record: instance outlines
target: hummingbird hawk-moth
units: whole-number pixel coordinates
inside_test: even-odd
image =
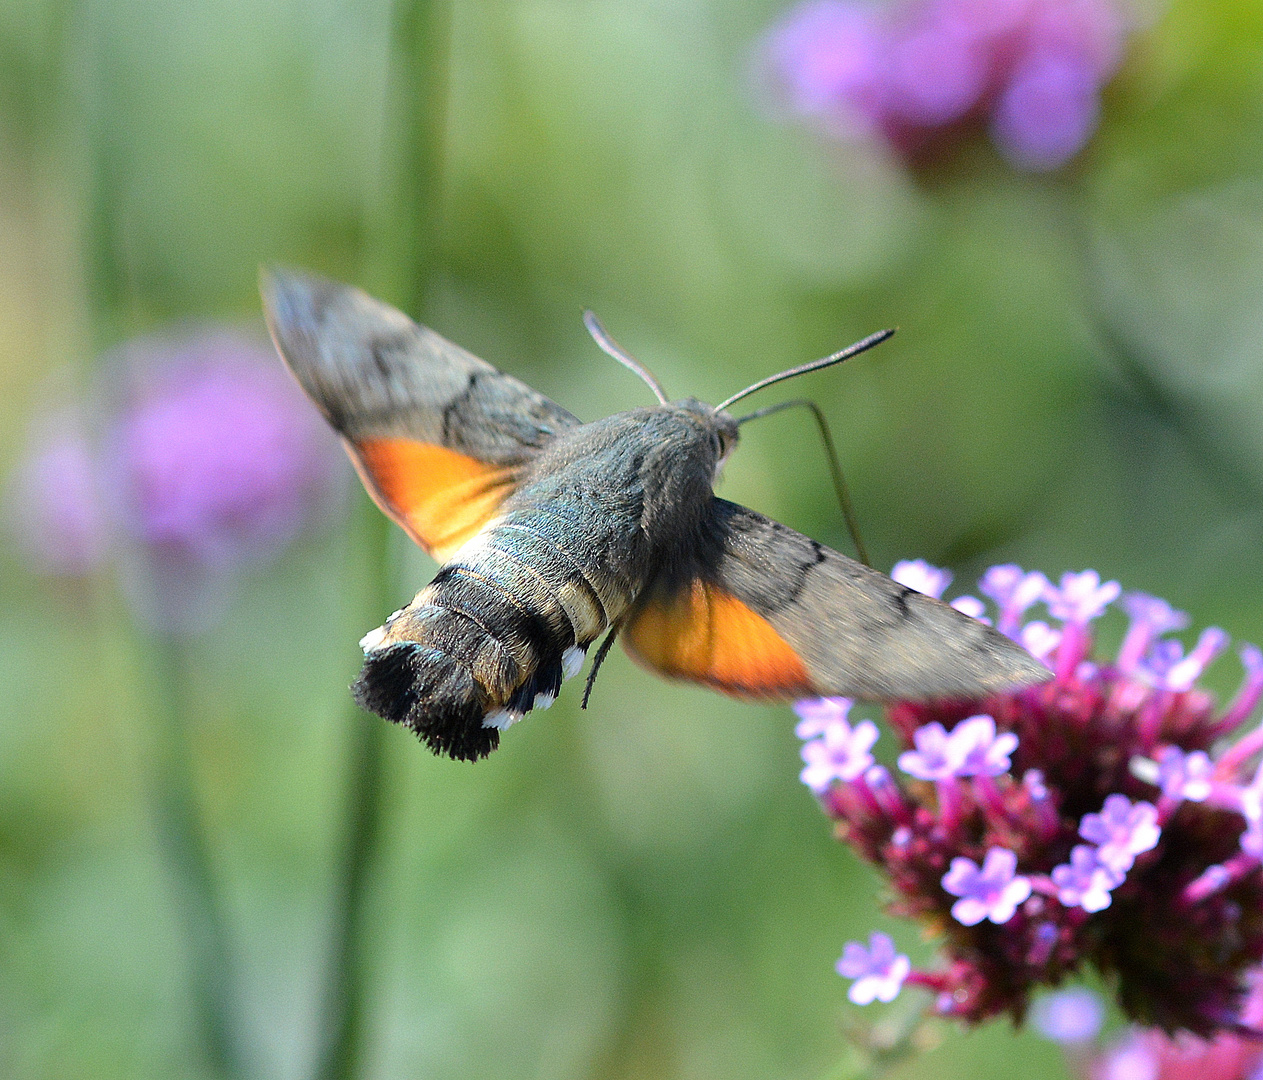
[[[473,761],[496,749],[502,731],[533,708],[548,707],[603,633],[596,665],[616,632],[632,658],[659,675],[701,683],[728,694],[776,701],[834,694],[868,700],[966,698],[1046,679],[1050,674],[1020,646],[983,624],[744,506],[714,496],[716,472],[738,442],[738,422],[725,409],[751,387],[716,408],[691,398],[669,402],[651,375],[641,371],[660,401],[586,424],[526,385],[357,289],[303,274],[279,271],[263,278],[267,322],[281,357],[342,440],[368,492],[383,511],[443,566],[412,602],[362,639],[365,660],[352,692],[361,707],[412,729],[436,753]]]

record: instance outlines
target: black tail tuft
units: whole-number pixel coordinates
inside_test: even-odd
[[[412,643],[400,643],[369,653],[360,675],[351,690],[360,707],[413,730],[434,753],[469,762],[486,756],[499,745],[499,729],[481,726],[488,709],[484,692],[468,670],[444,653]]]

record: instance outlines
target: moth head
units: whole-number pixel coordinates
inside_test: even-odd
[[[739,441],[738,422],[729,414],[696,399],[690,398],[674,403],[674,407],[689,413],[699,421],[708,434],[714,455],[714,475],[717,480],[721,469]]]
[[[716,477],[739,442],[739,430],[737,421],[725,411],[713,411],[714,428],[717,445],[717,454]]]

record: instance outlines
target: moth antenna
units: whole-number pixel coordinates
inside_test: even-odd
[[[859,558],[865,565],[872,566],[868,553],[860,534],[858,524],[828,423],[822,411],[814,401],[807,399],[793,399],[760,409],[735,420],[739,426],[748,421],[762,418],[792,407],[803,407],[809,409],[814,417],[824,444],[836,495],[849,533]]]
[[[669,400],[658,380],[645,366],[624,349],[611,337],[591,310],[585,310],[583,316],[585,326],[598,347],[632,371],[645,382],[656,396],[660,404],[666,404]]]
[[[594,659],[585,687],[584,693],[581,703],[581,709],[586,709],[595,681],[597,674],[613,643],[619,628],[619,625],[613,625],[609,632],[599,647]]]
[[[733,395],[715,407],[716,411],[723,411],[740,399],[776,383],[810,372],[823,369],[851,358],[885,341],[895,333],[895,328],[888,328],[874,333],[854,344],[832,355],[781,372],[763,379]]]

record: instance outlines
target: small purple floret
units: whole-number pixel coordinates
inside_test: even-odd
[[[1183,629],[1188,625],[1189,615],[1175,609],[1165,600],[1142,592],[1129,592],[1122,597],[1121,605],[1131,620],[1131,624],[1120,648],[1116,664],[1119,670],[1125,673],[1131,673],[1144,655],[1148,652],[1153,642],[1165,634]]]
[[[994,718],[984,714],[971,717],[963,721],[953,729],[950,738],[960,759],[955,774],[961,776],[997,776],[1007,772],[1011,767],[1010,756],[1018,745],[1018,736],[1010,732],[997,734]]]
[[[801,781],[819,795],[827,790],[834,780],[850,781],[856,779],[875,763],[869,750],[879,737],[877,726],[867,719],[853,728],[843,719],[830,725],[820,737],[805,743],[801,749],[801,757],[806,764],[800,775]]]
[[[1117,581],[1101,582],[1099,574],[1094,570],[1086,570],[1080,573],[1064,573],[1058,588],[1049,587],[1044,594],[1051,615],[1066,622],[1083,625],[1098,617],[1120,595],[1121,587]]]
[[[1185,752],[1174,746],[1169,746],[1162,751],[1158,758],[1159,775],[1158,782],[1164,794],[1170,798],[1198,802],[1206,800],[1213,790],[1214,763],[1204,751]]]
[[[1134,804],[1123,794],[1112,794],[1106,798],[1101,813],[1090,813],[1083,816],[1079,830],[1079,835],[1097,846],[1097,859],[1104,866],[1118,874],[1125,875],[1134,863],[1136,856],[1155,847],[1161,835],[1157,808],[1144,800]]]
[[[915,749],[901,753],[898,759],[899,769],[921,780],[940,780],[955,776],[960,764],[959,744],[955,743],[940,723],[934,722],[918,729],[914,734]]]
[[[979,590],[996,602],[1000,610],[997,629],[1011,636],[1017,632],[1024,614],[1034,604],[1043,598],[1050,585],[1045,575],[1039,572],[1025,572],[1017,564],[1001,564],[987,569],[979,583]]]
[[[1252,644],[1246,643],[1241,646],[1238,654],[1245,672],[1243,681],[1234,699],[1225,713],[1222,722],[1224,730],[1230,730],[1238,725],[1254,710],[1263,694],[1263,651]]]
[[[942,878],[942,887],[950,894],[961,898],[952,906],[951,913],[964,926],[973,926],[987,918],[997,924],[1004,924],[1012,918],[1018,906],[1031,895],[1031,883],[1027,877],[1015,874],[1018,859],[1012,851],[998,846],[988,850],[981,868],[971,859],[961,856],[952,859],[949,870]]]
[[[951,572],[933,566],[923,559],[901,561],[895,564],[890,575],[893,580],[909,588],[935,598],[940,598],[952,580]]]
[[[1239,650],[1239,657],[1248,678],[1257,678],[1263,675],[1263,650],[1250,643],[1244,643]]]
[[[1197,643],[1187,656],[1170,668],[1166,673],[1165,684],[1167,689],[1178,691],[1186,691],[1190,689],[1206,668],[1229,644],[1230,639],[1228,634],[1218,627],[1207,627],[1200,635]]]
[[[1035,658],[1046,664],[1050,663],[1062,640],[1062,632],[1041,621],[1033,621],[1022,626],[1017,640]]]
[[[1120,605],[1132,621],[1132,630],[1138,625],[1143,626],[1151,637],[1157,637],[1186,628],[1191,620],[1188,614],[1174,608],[1167,600],[1139,591],[1134,591],[1123,594]]]
[[[823,735],[830,727],[840,723],[847,724],[850,711],[854,704],[852,699],[841,697],[806,698],[795,702],[793,708],[801,721],[795,726],[795,735],[801,739],[810,739]]]
[[[983,602],[976,597],[966,595],[954,599],[950,602],[950,606],[963,613],[988,625],[992,623],[986,616],[986,608]]]
[[[1123,882],[1125,875],[1100,862],[1097,849],[1090,845],[1077,845],[1071,850],[1070,863],[1056,866],[1051,873],[1051,879],[1057,889],[1059,901],[1067,907],[1081,907],[1085,912],[1093,913],[1103,910],[1111,904],[1111,891]]]
[[[1252,856],[1263,858],[1263,764],[1260,764],[1250,784],[1237,789],[1238,809],[1245,819],[1247,826],[1239,841],[1241,850]]]
[[[1243,852],[1258,859],[1263,860],[1263,818],[1256,816],[1247,819],[1247,828],[1241,835],[1239,842],[1240,847]]]
[[[843,955],[836,965],[837,972],[844,977],[856,980],[848,990],[848,998],[857,1005],[866,1005],[875,1000],[890,1002],[897,996],[910,971],[910,962],[907,956],[896,953],[893,941],[886,933],[872,932],[867,950],[860,942],[850,942],[846,944]]]

